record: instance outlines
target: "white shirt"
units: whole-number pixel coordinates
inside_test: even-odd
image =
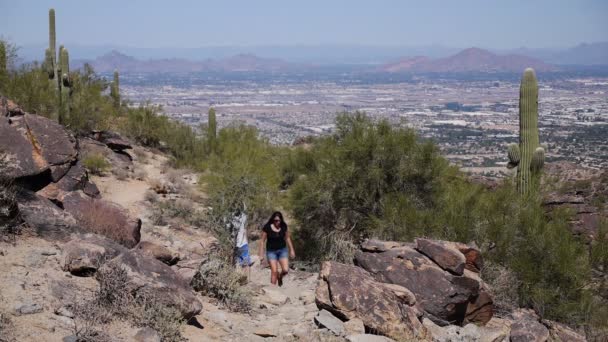
[[[246,230],[247,216],[243,211],[240,215],[234,217],[232,223],[233,228],[238,230],[236,241],[236,247],[238,248],[242,247],[248,243]]]

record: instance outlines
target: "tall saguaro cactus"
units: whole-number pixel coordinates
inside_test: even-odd
[[[60,70],[59,68],[61,76],[60,81],[60,108],[59,121],[60,123],[65,122],[69,118],[70,114],[70,102],[71,88],[72,84],[69,72],[69,54],[67,49],[62,46],[60,49]]]
[[[119,74],[117,69],[116,71],[115,69],[113,77],[113,81],[110,87],[110,95],[113,100],[114,106],[117,109],[119,109],[121,100],[120,97],[119,78]]]
[[[58,52],[56,46],[55,15],[55,11],[51,8],[49,11],[49,46],[45,52],[45,59],[44,64],[53,88],[55,89],[56,93],[58,111],[56,117],[59,123],[64,123],[69,116],[69,112],[71,89],[71,81],[69,73],[69,55],[67,50],[61,46]]]
[[[0,41],[0,77],[2,77],[5,73],[6,75],[7,65],[7,54],[5,45],[3,41]]]
[[[209,147],[212,152],[215,152],[217,141],[217,126],[215,109],[214,108],[210,108],[208,112],[208,141]]]
[[[544,162],[544,150],[539,144],[538,121],[538,86],[536,76],[533,69],[529,68],[524,71],[520,87],[519,112],[520,133],[519,140],[519,144],[511,144],[508,149],[509,165],[510,168],[517,166],[517,185],[518,189],[521,194],[526,194],[531,190],[532,186],[538,182],[538,177],[543,166]]]

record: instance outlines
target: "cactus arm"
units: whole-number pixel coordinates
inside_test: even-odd
[[[515,167],[519,165],[520,159],[520,152],[519,145],[518,145],[514,143],[509,145],[508,150],[508,154],[509,162],[506,166],[510,169]]]
[[[530,166],[530,169],[533,174],[538,174],[543,167],[545,158],[545,151],[543,147],[537,147],[534,152],[532,158]]]

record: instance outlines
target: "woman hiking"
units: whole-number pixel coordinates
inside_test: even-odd
[[[271,270],[271,284],[276,285],[283,286],[283,277],[287,275],[289,270],[288,257],[295,258],[295,253],[288,229],[287,225],[284,220],[282,213],[277,211],[273,213],[269,220],[263,227],[259,250],[259,255],[262,262],[264,259],[264,246],[266,249],[266,257],[269,263]],[[279,265],[282,270],[279,272]]]

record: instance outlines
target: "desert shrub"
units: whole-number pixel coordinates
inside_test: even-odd
[[[361,113],[338,116],[335,134],[316,140],[309,150],[313,157],[302,158],[303,166],[294,165],[289,168],[296,171],[291,178],[296,179],[291,188],[291,205],[299,228],[296,232],[298,254],[309,260],[335,259],[348,262],[352,260],[352,246],[365,238],[377,238],[405,241],[421,236],[465,242],[475,241],[484,251],[484,257],[495,265],[492,276],[498,287],[506,290],[505,277],[513,278],[503,303],[508,307],[517,299],[517,305],[533,308],[544,317],[576,325],[590,324],[588,318],[593,316],[593,293],[585,284],[590,281],[590,263],[584,244],[570,233],[568,213],[557,211],[547,214],[537,193],[522,198],[509,180],[494,190],[489,190],[468,181],[464,175],[442,158],[433,143],[421,140],[409,129],[392,126],[385,121],[375,122]]]
[[[519,306],[520,299],[519,298],[518,289],[520,286],[520,282],[513,271],[502,265],[492,262],[486,262],[482,271],[482,279],[490,286],[492,290],[494,306],[497,316],[503,317],[507,315]]]
[[[188,341],[181,334],[180,327],[184,322],[181,313],[177,309],[164,305],[160,299],[154,294],[143,292],[137,295],[135,299],[135,304],[131,309],[131,317],[136,325],[142,327],[148,327],[159,333],[162,341],[179,342],[183,342]]]
[[[180,342],[185,341],[180,332],[180,327],[184,320],[177,309],[166,306],[156,294],[140,290],[137,296],[133,296],[128,285],[128,275],[126,270],[120,266],[115,268],[101,269],[96,273],[96,277],[99,282],[99,287],[92,299],[82,301],[71,307],[75,317],[74,334],[82,341],[103,342],[112,340],[103,331],[99,326],[108,323],[115,319],[126,319],[136,326],[152,328],[160,334],[163,341]]]
[[[136,167],[134,171],[133,170],[132,178],[142,181],[146,180],[147,176],[147,173],[144,169],[140,167]]]
[[[13,235],[19,232],[19,228],[17,220],[18,218],[18,210],[16,198],[16,191],[10,180],[4,177],[4,171],[6,167],[5,155],[0,150],[0,235],[4,235],[6,234]]]
[[[164,221],[168,218],[179,218],[188,221],[192,216],[195,210],[192,203],[186,200],[180,199],[175,200],[171,200],[161,201],[156,202],[153,208],[153,216],[159,218],[159,221]]]
[[[14,326],[9,314],[3,311],[0,311],[0,342],[11,342],[15,341],[14,337],[13,336],[13,332]]]
[[[97,175],[101,175],[107,171],[111,166],[109,162],[107,162],[104,156],[99,154],[92,154],[88,155],[82,160],[83,166],[85,166],[91,174]]]
[[[232,311],[249,312],[251,308],[251,294],[247,293],[241,285],[246,281],[246,275],[236,271],[235,267],[223,258],[213,257],[202,262],[191,284],[196,291],[200,291],[204,294],[217,299]]]
[[[119,167],[116,167],[112,168],[112,173],[116,178],[117,180],[124,181],[128,179],[130,174],[129,170]]]
[[[85,198],[82,202],[82,204],[77,213],[74,215],[80,224],[87,227],[90,232],[104,236],[121,244],[128,245],[132,242],[132,238],[129,234],[129,231],[123,226],[124,222],[123,218],[117,215],[117,208],[113,203],[105,201],[97,200],[90,198]]]
[[[598,226],[598,231],[594,240],[591,241],[590,252],[591,265],[595,268],[599,270],[604,272],[608,270],[608,221],[604,220],[601,220]]]

